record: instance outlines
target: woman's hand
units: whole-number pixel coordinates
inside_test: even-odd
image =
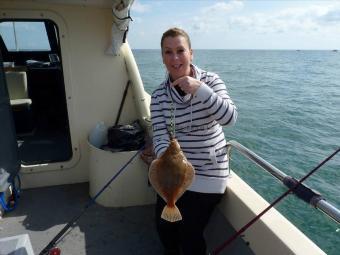
[[[179,78],[176,80],[171,84],[174,88],[174,86],[179,86],[186,94],[190,94],[194,95],[199,87],[201,86],[201,82],[198,80],[189,76],[184,76],[180,78]]]
[[[140,155],[141,159],[148,165],[150,165],[152,162],[156,157],[156,155],[154,153],[152,144],[149,144],[142,152]]]

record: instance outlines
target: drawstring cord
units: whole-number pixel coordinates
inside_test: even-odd
[[[172,97],[170,95],[171,100],[170,109],[170,126],[168,130],[169,134],[170,134],[170,138],[174,138],[176,135],[176,121],[175,117],[176,113],[176,108],[173,101]],[[171,93],[171,83],[170,76],[168,72],[166,72],[165,75],[167,81],[166,82],[167,87],[168,85],[169,93]]]
[[[170,96],[171,101],[170,108],[170,127],[168,131],[169,131],[170,135],[172,138],[176,137],[176,105],[175,107],[174,101],[171,95]],[[192,131],[193,116],[193,112],[192,105],[193,95],[191,95],[190,100],[190,129],[187,131],[190,132]],[[170,73],[166,73],[166,77],[168,89],[169,93],[171,94],[171,80],[169,74]]]
[[[176,137],[176,107],[174,103],[172,98],[170,97],[171,98],[170,111],[170,128],[169,132],[171,137]],[[193,117],[192,100],[193,97],[191,97],[190,102],[190,128],[188,132],[191,132],[192,130]]]
[[[192,130],[192,125],[193,119],[192,114],[193,116],[192,102],[193,97],[191,97],[190,102],[190,133]]]
[[[171,104],[170,108],[171,106],[170,113],[170,131],[169,131],[171,138],[177,137],[176,136],[176,108],[174,104],[172,98],[171,100]]]

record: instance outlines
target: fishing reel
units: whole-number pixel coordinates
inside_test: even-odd
[[[54,248],[50,249],[48,255],[61,255],[61,251],[60,248],[56,247],[52,247]]]

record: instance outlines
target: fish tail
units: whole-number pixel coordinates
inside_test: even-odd
[[[182,217],[180,212],[176,205],[172,206],[170,206],[166,205],[163,210],[161,216],[161,218],[170,222],[174,222],[182,220]]]

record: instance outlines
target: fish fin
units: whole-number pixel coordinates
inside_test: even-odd
[[[161,216],[161,218],[165,220],[170,222],[174,222],[182,220],[182,217],[180,212],[177,206],[175,205],[172,207],[166,205],[163,210]]]
[[[157,172],[161,167],[159,161],[160,160],[154,160],[151,164],[149,168],[149,172],[148,174],[149,180],[154,189],[158,192],[162,188],[159,183],[158,178]]]

